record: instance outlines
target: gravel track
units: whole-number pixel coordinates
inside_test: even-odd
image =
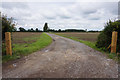
[[[73,40],[62,37],[52,34],[47,34],[50,35],[53,39],[53,43],[49,46],[40,51],[38,51],[34,53],[17,60],[8,62],[8,63],[3,64],[3,78],[118,78],[118,64],[114,61],[110,59],[109,59],[103,54],[79,42],[73,41]]]

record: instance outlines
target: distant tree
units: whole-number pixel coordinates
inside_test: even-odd
[[[48,24],[46,22],[43,28],[43,31],[46,32],[47,32],[49,28],[48,29]]]
[[[26,30],[24,28],[20,27],[19,30],[21,32],[25,32]]]
[[[91,31],[87,31],[90,32],[100,32],[96,30],[89,30]]]
[[[31,32],[34,32],[34,30],[35,29],[31,28]]]
[[[31,32],[31,29],[28,29],[28,32]]]
[[[61,32],[61,29],[59,29],[58,32]]]
[[[55,30],[54,29],[50,29],[47,31],[51,32],[55,32]]]
[[[36,32],[39,32],[38,28],[36,28]]]
[[[85,30],[79,29],[81,30],[77,29],[66,29],[65,32],[87,32]]]

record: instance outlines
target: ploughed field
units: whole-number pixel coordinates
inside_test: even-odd
[[[55,33],[55,34],[67,37],[78,38],[76,39],[83,40],[92,42],[96,42],[99,34],[101,33],[97,32],[94,33],[92,32],[85,33],[87,32],[64,32],[62,33]]]
[[[12,35],[12,44],[21,44],[28,43],[29,44],[36,41],[40,36],[41,33],[39,32],[13,32]]]

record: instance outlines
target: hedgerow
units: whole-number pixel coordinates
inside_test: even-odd
[[[109,22],[107,22],[105,26],[103,31],[102,31],[98,37],[98,39],[96,43],[96,45],[97,47],[102,49],[106,51],[107,51],[107,48],[111,43],[112,36],[112,32],[115,31],[119,32],[118,33],[117,37],[118,35],[117,40],[117,52],[120,52],[120,20],[114,21],[109,20]],[[108,50],[109,52],[110,50],[111,49]]]

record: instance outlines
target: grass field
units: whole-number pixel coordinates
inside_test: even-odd
[[[93,42],[96,42],[97,40],[97,38],[100,33],[99,32],[95,33],[92,33],[88,32],[90,33],[80,32],[66,32],[64,33],[55,33],[55,34],[63,36],[75,38],[81,40]]]
[[[94,33],[88,32],[90,33],[82,32],[67,32],[63,33],[56,33],[54,34],[62,36],[68,38],[69,38],[73,40],[78,41],[87,45],[90,47],[95,48],[93,49],[97,49],[95,45],[95,44],[97,40],[98,36],[100,33],[96,32],[98,33]]]
[[[52,42],[52,38],[45,33],[40,33],[26,32],[14,32],[16,33],[12,33],[12,44],[13,56],[9,56],[5,55],[2,57],[3,62],[6,62],[7,61],[16,59],[29,54],[39,50],[47,46]]]

